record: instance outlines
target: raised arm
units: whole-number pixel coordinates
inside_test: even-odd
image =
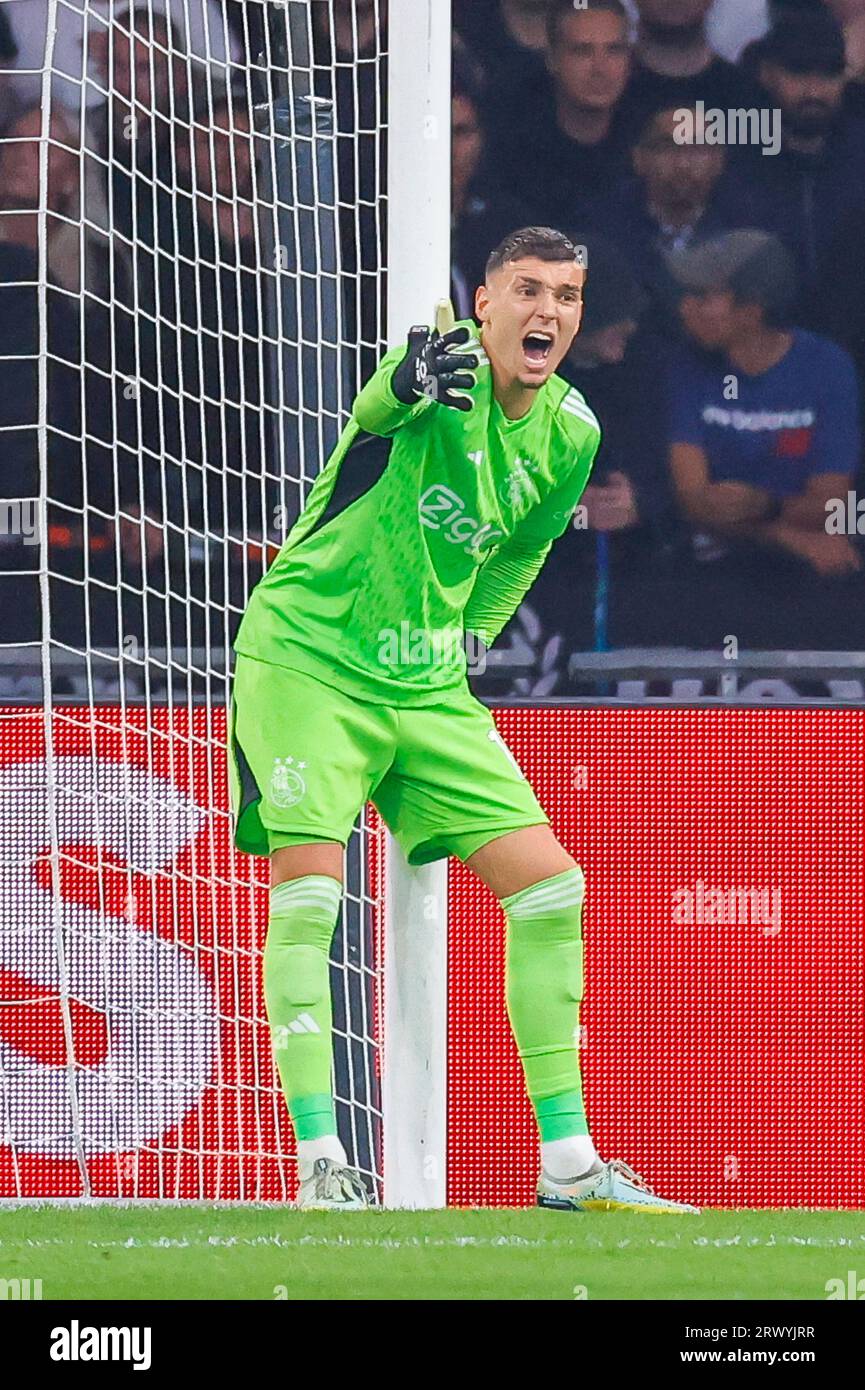
[[[391,435],[435,403],[462,410],[471,410],[472,398],[466,394],[475,384],[474,372],[480,361],[475,355],[458,351],[470,338],[469,330],[464,326],[443,335],[421,325],[410,330],[408,345],[390,351],[355,401],[353,414],[361,428],[368,433],[384,436]]]

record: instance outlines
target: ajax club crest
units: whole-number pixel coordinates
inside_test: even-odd
[[[300,771],[306,767],[306,762],[295,763],[293,758],[289,757],[284,759],[276,758],[269,786],[269,797],[273,804],[280,808],[288,808],[298,803],[306,793],[306,786]]]

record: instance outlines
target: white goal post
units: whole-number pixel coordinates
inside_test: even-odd
[[[386,845],[383,1104],[385,1205],[396,1207],[443,1207],[446,1203],[447,909],[447,860],[412,870],[390,835]],[[388,207],[388,334],[391,346],[403,340],[410,325],[432,321],[434,303],[450,294],[451,0],[391,0],[390,25]]]
[[[19,521],[0,534],[0,1011],[0,1200],[284,1201],[293,1187],[293,1148],[268,1037],[260,975],[268,864],[232,854],[223,762],[233,632],[254,585],[302,506],[372,365],[417,322],[430,322],[450,283],[450,110],[451,0],[388,0],[351,0],[45,0],[45,63],[0,73],[19,103],[0,127],[0,165],[16,168],[21,205],[0,209],[0,306],[17,325],[0,350],[0,379],[17,410],[0,415],[0,445],[16,463],[0,474],[3,515]],[[411,870],[388,834],[376,842],[365,810],[347,846],[345,899],[332,955],[339,1134],[378,1199],[391,1207],[439,1207],[446,1201],[447,864]],[[38,145],[38,174],[30,191],[18,155]],[[384,901],[369,895],[375,865]]]

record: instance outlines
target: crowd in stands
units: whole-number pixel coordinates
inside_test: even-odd
[[[0,85],[0,357],[0,427],[22,425],[3,434],[0,498],[28,499],[39,495],[39,411],[42,390],[48,399],[48,557],[52,637],[72,648],[121,645],[194,647],[224,644],[251,583],[260,573],[280,496],[277,474],[277,369],[270,360],[276,328],[261,284],[254,167],[263,164],[252,131],[254,93],[239,59],[250,34],[240,7],[204,0],[182,9],[194,21],[183,32],[164,2],[101,6],[112,26],[92,24],[88,32],[64,9],[55,37],[48,168],[40,168],[43,108],[28,68],[43,66],[47,7],[37,2],[0,9],[0,49],[8,66]],[[3,640],[25,642],[43,633],[38,546],[7,529],[0,537],[0,602],[6,601]],[[40,237],[45,261],[46,305],[40,310]],[[47,346],[46,382],[40,382],[39,349]],[[39,342],[39,324],[47,323],[47,342]]]
[[[560,653],[624,646],[752,647],[865,649],[865,574],[860,536],[827,527],[827,507],[863,488],[859,404],[865,360],[865,0],[454,0],[452,294],[459,316],[470,316],[489,250],[517,226],[555,225],[588,251],[585,323],[561,371],[585,396],[603,424],[603,445],[576,524],[556,545],[514,626]],[[267,40],[259,7],[211,0],[185,4],[183,33],[167,0],[129,5],[99,0],[113,28],[93,26],[87,42],[66,27],[56,35],[50,146],[42,144],[40,0],[0,5],[0,499],[38,495],[40,403],[49,402],[49,546],[55,626],[72,646],[133,634],[150,643],[222,643],[268,553],[288,479],[302,476],[301,461],[287,456],[278,309],[268,304],[262,258],[275,252],[259,229],[269,142],[256,134],[253,105],[278,95],[254,62]],[[315,0],[311,35],[315,94],[333,100],[345,336],[361,344],[350,370],[360,383],[383,347],[386,0]],[[0,533],[0,592],[6,642],[40,634],[39,547]],[[562,665],[546,685],[562,694]],[[48,216],[38,212],[46,171]]]
[[[865,145],[865,4],[855,0],[762,4],[700,0],[588,0],[455,0],[454,292],[466,312],[486,247],[506,223],[552,223],[588,249],[585,324],[560,372],[582,391],[602,421],[604,439],[578,525],[557,542],[510,635],[558,657],[526,693],[562,693],[567,654],[611,647],[682,646],[720,652],[731,636],[741,648],[862,649],[865,627],[862,545],[854,527],[830,525],[834,501],[863,488],[859,404],[865,364]],[[710,35],[723,17],[725,54],[714,50]]]

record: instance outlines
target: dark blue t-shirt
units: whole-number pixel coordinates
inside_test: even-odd
[[[802,493],[811,477],[826,472],[856,473],[861,456],[858,389],[854,367],[847,353],[830,340],[797,328],[790,350],[781,361],[760,376],[749,376],[725,360],[682,348],[674,354],[670,373],[671,443],[688,443],[702,448],[708,458],[711,482],[738,481],[762,488],[780,498]],[[737,398],[730,398],[732,377],[736,379]]]

